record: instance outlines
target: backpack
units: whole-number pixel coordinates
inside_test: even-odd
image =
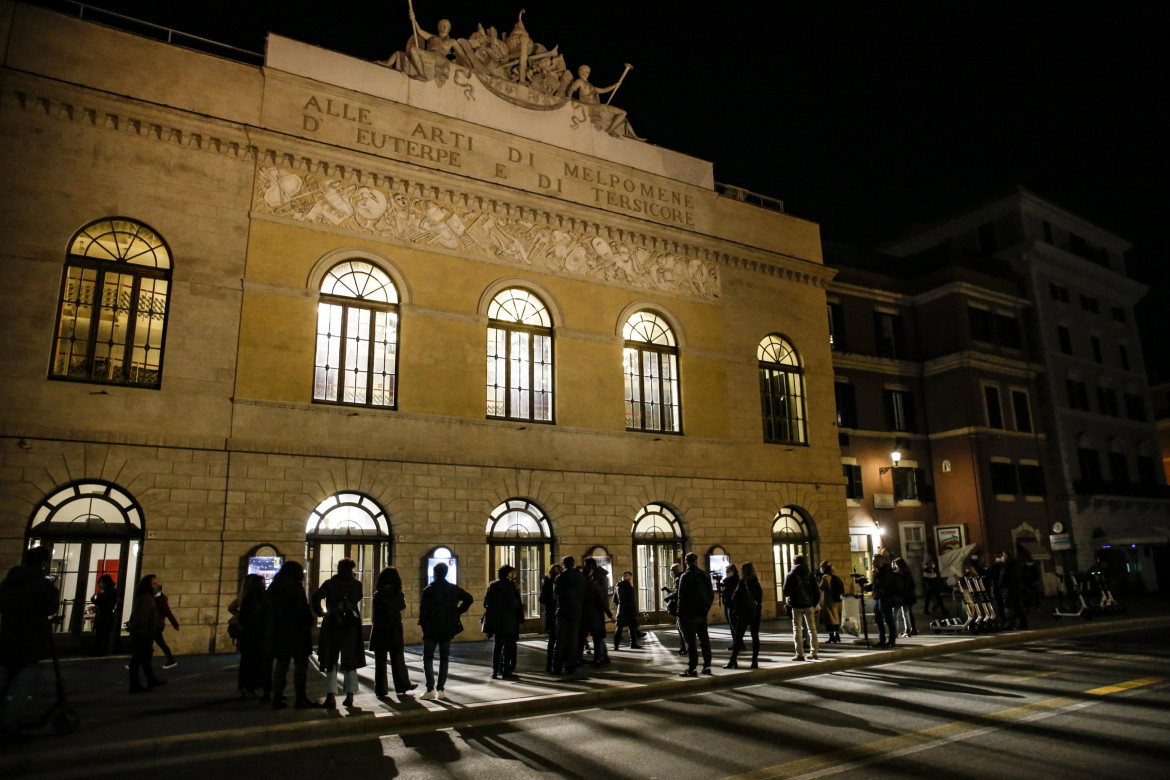
[[[832,602],[842,602],[845,588],[844,590],[843,580],[835,575],[830,575],[830,594]]]
[[[347,597],[342,597],[337,603],[334,611],[330,613],[334,624],[339,629],[345,629],[360,623],[361,618],[357,606],[352,600]]]

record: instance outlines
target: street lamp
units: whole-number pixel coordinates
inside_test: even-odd
[[[901,453],[897,450],[893,450],[890,455],[890,457],[893,465],[880,468],[879,471],[879,475],[884,475],[890,471],[898,468],[898,465],[901,458]]]

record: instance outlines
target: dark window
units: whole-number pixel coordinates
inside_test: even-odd
[[[1069,408],[1090,411],[1086,385],[1082,382],[1071,379],[1065,380],[1068,397]]]
[[[1122,369],[1126,371],[1131,370],[1127,347],[1119,343],[1118,347],[1119,361]]]
[[[997,386],[985,385],[983,389],[984,393],[987,418],[987,423],[989,427],[999,429],[1004,427],[999,389]]]
[[[1010,463],[1000,462],[990,462],[990,469],[991,483],[993,493],[999,495],[1015,495],[1020,494],[1016,466]]]
[[[828,303],[828,313],[830,333],[830,342],[831,350],[841,352],[845,351],[846,347],[844,318],[844,312],[842,304],[838,303]]]
[[[1058,302],[1067,303],[1069,302],[1069,293],[1066,287],[1059,285],[1054,282],[1050,282],[1050,293],[1052,298]]]
[[[1099,413],[1116,417],[1120,415],[1119,410],[1116,391],[1111,388],[1107,388],[1098,386],[1097,391],[1098,409]]]
[[[1139,455],[1136,460],[1137,464],[1137,473],[1139,482],[1143,485],[1159,485],[1157,477],[1154,457]]]
[[[1050,244],[1054,242],[1053,229],[1051,223],[1043,220],[1042,225],[1044,240]]]
[[[1113,482],[1119,485],[1128,485],[1130,481],[1126,456],[1124,453],[1114,452],[1109,452],[1108,457],[1111,478]]]
[[[1125,323],[1127,319],[1125,309],[1119,306],[1112,306],[1112,319],[1116,322],[1121,323]]]
[[[1101,482],[1101,470],[1099,458],[1097,451],[1091,448],[1081,447],[1078,450],[1078,461],[1081,477],[1084,481],[1094,484]]]
[[[998,241],[994,224],[989,222],[982,225],[978,228],[978,236],[980,251],[985,254],[990,254],[998,251],[999,247]]]
[[[902,359],[906,357],[904,324],[901,316],[883,312],[875,312],[875,333],[878,355],[885,358]]]
[[[1143,397],[1138,394],[1126,393],[1125,398],[1126,412],[1129,419],[1137,421],[1145,421],[1147,418],[1145,406]]]
[[[899,502],[920,500],[926,498],[921,489],[923,481],[921,469],[913,467],[902,467],[891,470],[895,500]]]
[[[846,479],[846,498],[849,499],[859,500],[863,498],[863,492],[861,470],[860,465],[842,464],[843,473]]]
[[[994,330],[992,313],[985,309],[968,306],[968,316],[971,334],[971,338],[976,341],[990,342],[994,342]]]
[[[1082,294],[1080,297],[1081,308],[1086,311],[1094,314],[1098,313],[1098,302],[1096,298]]]
[[[1085,239],[1079,235],[1070,233],[1069,236],[1069,250],[1084,257],[1087,257],[1089,253],[1087,243]]]
[[[837,414],[837,423],[840,428],[846,428],[850,429],[858,427],[856,407],[855,389],[852,384],[845,382],[835,382],[835,394]]]
[[[1095,336],[1090,337],[1092,351],[1095,362],[1102,363],[1103,359],[1102,351],[1099,337]]]
[[[1045,482],[1042,468],[1037,465],[1019,465],[1018,470],[1021,493],[1026,496],[1045,496]]]
[[[911,432],[915,430],[914,399],[910,392],[898,390],[884,390],[884,397],[887,422],[887,428],[892,431]]]
[[[1012,390],[1011,395],[1012,405],[1014,414],[1016,430],[1023,432],[1033,432],[1028,395],[1025,391]]]
[[[1019,322],[1014,316],[996,313],[995,318],[995,324],[997,341],[1001,346],[1014,349],[1019,349],[1022,343]]]
[[[1063,354],[1069,355],[1073,355],[1073,350],[1071,337],[1071,333],[1067,327],[1060,325],[1058,328],[1058,334],[1060,349]]]

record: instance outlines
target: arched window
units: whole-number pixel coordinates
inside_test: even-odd
[[[63,618],[54,630],[76,636],[93,630],[94,611],[89,599],[97,593],[97,581],[103,575],[109,574],[117,586],[118,600],[113,624],[120,627],[125,621],[119,617],[136,583],[143,532],[143,514],[140,506],[130,494],[112,483],[101,481],[78,481],[62,486],[38,504],[31,517],[26,539],[27,547],[42,545],[51,548],[50,576],[60,591],[60,606],[57,614]]]
[[[171,253],[163,239],[144,224],[124,218],[105,218],[88,224],[70,241],[61,291],[50,377],[152,388],[160,387],[171,274]]]
[[[553,339],[550,315],[545,305],[535,294],[520,288],[511,288],[498,293],[488,306],[487,367],[487,417],[552,422],[553,418]]]
[[[384,271],[371,263],[359,260],[349,260],[335,265],[326,273],[320,289],[313,397],[318,402],[388,407],[396,407],[396,377],[398,341],[399,295],[391,279]]]
[[[668,507],[659,503],[653,503],[642,508],[636,515],[632,529],[635,567],[635,585],[637,589],[639,610],[650,614],[651,620],[669,620],[662,587],[673,587],[674,583],[670,570],[672,564],[681,560],[684,541],[681,526],[675,513]]]
[[[810,570],[815,568],[813,557],[813,544],[816,539],[815,527],[802,511],[795,507],[783,507],[775,517],[772,530],[776,595],[776,602],[783,602],[784,598],[782,590],[784,578],[792,568],[796,556],[803,555]]]
[[[803,369],[798,355],[789,342],[780,336],[772,334],[760,342],[758,349],[759,373],[764,441],[772,443],[803,444],[807,442]]]
[[[390,562],[391,531],[389,519],[379,503],[368,496],[354,492],[342,492],[329,497],[320,503],[310,515],[306,527],[306,551],[308,590],[310,596],[323,583],[336,573],[336,563],[346,557],[356,562],[355,574],[362,583],[363,593],[362,615],[368,620],[371,614],[369,606],[377,576]]]
[[[678,350],[674,332],[662,317],[650,311],[638,311],[623,325],[626,424],[627,430],[681,433],[678,369]]]
[[[551,558],[552,537],[547,515],[534,503],[524,499],[510,499],[496,507],[489,517],[486,531],[489,550],[489,580],[494,579],[499,568],[509,564],[518,570],[518,584],[527,617],[539,615],[540,582]]]

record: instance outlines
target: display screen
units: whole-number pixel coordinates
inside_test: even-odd
[[[281,556],[255,556],[249,558],[247,574],[258,574],[264,577],[266,588],[270,586],[273,578],[283,565],[285,559]]]
[[[433,555],[427,559],[427,584],[434,582],[434,569],[437,564],[442,563],[446,564],[448,568],[446,579],[449,583],[458,583],[457,564],[457,560],[450,550],[443,548],[436,549]]]

